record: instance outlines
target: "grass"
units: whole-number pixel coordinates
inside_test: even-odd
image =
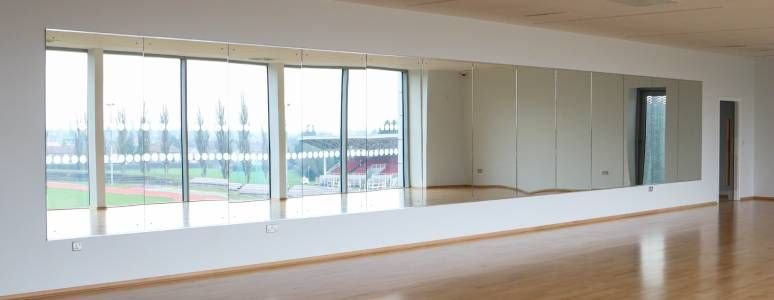
[[[64,209],[89,208],[89,196],[87,191],[76,190],[60,188],[48,188],[46,197],[48,209]],[[106,201],[108,206],[122,206],[142,204],[152,204],[173,202],[172,199],[164,197],[137,195],[129,195],[110,193],[106,193]],[[179,168],[170,168],[165,176],[163,168],[152,168],[146,171],[146,176],[159,178],[174,179],[180,179],[182,170]],[[287,180],[289,185],[294,185],[301,184],[301,176],[297,169],[288,169]],[[261,169],[252,172],[251,182],[259,184],[269,184]],[[246,183],[246,178],[244,172],[236,171],[230,174],[229,180],[233,182]],[[250,196],[242,195],[237,192],[231,191],[228,198],[234,201],[254,200],[254,196]],[[136,168],[122,170],[116,170],[116,174],[122,173],[129,175],[142,175],[141,169]],[[191,178],[198,177],[202,177],[202,167],[189,167],[189,175]],[[210,167],[207,171],[207,178],[222,178],[219,169]],[[219,191],[223,189],[215,189],[215,191]]]
[[[88,192],[86,191],[73,190],[69,189],[49,188],[47,190],[47,209],[62,209],[85,208],[89,207]]]
[[[175,179],[179,180],[182,176],[182,168],[170,168],[165,176],[163,168],[153,168],[148,170],[147,169],[145,176],[152,177],[170,179]],[[189,167],[189,177],[223,178],[218,167],[208,167],[206,176],[203,175],[203,169],[200,167]],[[264,174],[262,170],[258,169],[251,172],[251,183],[264,184],[268,184],[267,178]],[[245,173],[240,171],[231,171],[229,181],[241,183],[247,183]],[[140,176],[143,175],[142,171],[138,168],[122,170],[116,167],[115,174],[120,174]],[[106,171],[109,177],[109,167]]]
[[[87,191],[74,190],[70,189],[52,188],[47,189],[47,205],[48,209],[64,209],[85,208],[89,208],[89,196]],[[122,206],[142,204],[155,204],[172,202],[174,199],[163,197],[136,195],[129,195],[110,193],[106,193],[106,203],[109,207],[116,206]]]

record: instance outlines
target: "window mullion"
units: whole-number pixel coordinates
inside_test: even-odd
[[[340,125],[341,132],[340,137],[341,141],[340,146],[340,190],[343,194],[348,192],[348,157],[347,153],[348,145],[347,146],[348,138],[348,103],[349,97],[348,93],[349,79],[349,68],[342,68],[341,93],[341,112]]]
[[[188,122],[187,118],[188,114],[187,103],[187,60],[181,57],[180,62],[180,93],[181,115],[181,127],[180,135],[181,145],[180,147],[182,167],[182,201],[186,202],[190,201],[189,177],[188,128]]]
[[[105,189],[105,169],[104,148],[103,95],[103,49],[88,49],[88,103],[87,107],[88,121],[88,137],[89,199],[90,207],[95,208],[106,208]]]
[[[270,192],[270,198],[275,199],[283,199],[287,197],[287,164],[286,160],[287,146],[285,124],[285,103],[284,64],[280,63],[274,63],[268,65],[268,87],[269,103],[268,107],[269,111],[269,130]]]

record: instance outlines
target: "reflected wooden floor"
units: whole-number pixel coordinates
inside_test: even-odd
[[[426,189],[412,188],[383,190],[343,194],[316,195],[282,200],[277,199],[239,202],[219,201],[201,201],[140,205],[102,209],[86,209],[52,210],[47,213],[47,222],[48,238],[52,240],[91,236],[155,231],[207,226],[271,221],[275,220],[305,218],[408,208],[509,198],[517,197],[511,189],[494,187],[485,188],[475,187],[450,187]]]
[[[110,290],[67,297],[62,299],[400,299],[559,299],[580,298],[603,299],[718,299],[767,298],[774,294],[774,208],[774,201],[743,201],[681,211],[503,237],[276,269],[193,280]]]

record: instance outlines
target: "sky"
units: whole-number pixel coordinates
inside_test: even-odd
[[[179,59],[136,55],[104,54],[104,96],[106,128],[118,127],[115,117],[121,109],[127,115],[127,127],[135,130],[141,126],[140,117],[144,101],[148,120],[144,127],[161,129],[160,114],[165,104],[169,112],[169,130],[179,129],[180,115],[180,64]],[[248,106],[251,130],[268,129],[268,112],[267,69],[264,65],[188,59],[188,86],[189,126],[196,126],[196,115],[200,107],[208,128],[216,129],[215,113],[218,100],[223,101],[230,127],[241,127],[239,120],[240,101],[244,98]],[[300,133],[311,124],[319,134],[338,136],[340,128],[341,68],[285,68],[286,131],[292,136]],[[48,50],[46,57],[46,126],[48,130],[72,129],[78,126],[76,120],[85,116],[87,100],[87,53],[83,52]],[[349,133],[371,132],[383,126],[385,120],[401,120],[402,100],[402,74],[397,71],[374,69],[355,69],[349,73]]]

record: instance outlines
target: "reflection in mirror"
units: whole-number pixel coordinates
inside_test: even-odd
[[[144,46],[143,39],[138,37],[139,42],[131,51],[103,53],[103,129],[105,148],[105,154],[108,158],[105,162],[105,202],[108,207],[122,206],[173,201],[163,197],[154,197],[153,193],[148,193],[146,183],[147,179],[151,179],[153,169],[150,165],[150,143],[151,121],[156,121],[158,115],[149,113],[145,97],[161,96],[161,98],[168,98],[164,88],[158,86],[152,87],[145,76],[151,77],[150,71],[159,71],[154,80],[166,81],[163,77],[165,67],[164,63],[154,64],[149,61],[147,65],[143,50]],[[180,193],[180,190],[171,189],[172,193]],[[180,76],[174,76],[171,80],[178,80]],[[147,60],[159,61],[148,56]],[[175,99],[164,99],[174,103]],[[144,89],[148,83],[148,91]],[[146,74],[145,67],[149,69]],[[159,182],[165,182],[162,178]]]
[[[556,183],[556,133],[555,70],[549,69],[519,66],[517,70],[518,78],[518,96],[517,119],[518,127],[517,168],[518,188],[520,195],[527,196],[531,195],[548,194],[557,192]]]
[[[697,81],[679,80],[679,105],[678,152],[677,159],[678,159],[677,176],[679,181],[701,180],[701,146],[702,140],[701,136],[702,132],[702,83]]]
[[[556,82],[556,138],[557,190],[566,192],[587,190],[591,188],[591,145],[592,141],[591,132],[591,72],[558,70]]]
[[[592,73],[592,126],[591,130],[592,134],[592,189],[600,189],[624,186],[624,139],[623,88],[623,76],[616,74],[596,73]]]
[[[366,118],[366,144],[370,156],[366,158],[367,171],[367,191],[374,191],[415,186],[422,187],[422,181],[422,111],[421,87],[422,81],[421,62],[418,58],[391,56],[368,55],[366,72],[367,94],[365,114],[358,118]],[[391,192],[368,193],[371,199],[366,199],[367,206],[371,207],[372,200],[379,198],[383,201],[385,195],[394,195],[399,192],[413,195],[412,189]],[[424,193],[419,193],[415,199],[408,197],[416,205],[424,205]],[[408,141],[418,139],[414,150]],[[350,115],[350,123],[359,117]],[[350,112],[353,104],[351,100],[348,108]],[[414,115],[409,114],[415,109]]]
[[[189,197],[191,201],[210,200],[229,200],[229,176],[230,134],[228,121],[231,114],[238,113],[237,109],[228,105],[229,95],[228,66],[228,45],[213,43],[206,45],[192,45],[193,52],[202,55],[195,58],[187,59],[185,63],[187,113],[188,131],[188,173]]]
[[[474,199],[481,200],[512,198],[517,196],[516,159],[516,68],[512,65],[484,64],[475,64],[473,75],[473,164],[472,171]]]
[[[367,65],[369,69],[392,71],[387,73],[394,80],[398,79],[396,71],[402,72],[402,85],[399,91],[395,85],[385,82],[380,84],[388,94],[384,101],[393,107],[397,106],[398,94],[403,97],[401,106],[400,117],[402,125],[398,127],[402,138],[398,139],[398,175],[403,177],[403,186],[406,190],[400,192],[405,200],[404,206],[426,206],[425,179],[425,142],[426,124],[425,105],[423,87],[424,83],[421,59],[413,57],[385,56],[380,55],[367,55]],[[385,192],[376,194],[368,193],[375,196],[386,195],[394,195],[398,192]],[[372,79],[369,75],[369,102],[372,92],[370,88]],[[374,99],[378,99],[384,96],[374,95]],[[398,119],[393,112],[393,118]],[[379,79],[379,75],[372,78]]]
[[[88,154],[88,116],[89,80],[90,68],[88,67],[89,55],[87,51],[63,48],[47,48],[46,53],[45,95],[46,155],[46,206],[48,210],[88,208],[90,206],[89,183],[90,176]],[[63,47],[62,41],[67,39],[59,35],[63,32],[46,31],[46,47]],[[49,216],[49,220],[60,220],[62,213]],[[76,232],[61,228],[56,230],[63,234]]]
[[[675,181],[677,173],[677,167],[675,159],[677,148],[674,142],[678,128],[677,112],[678,102],[678,82],[673,80],[633,76],[625,76],[624,81],[625,96],[626,150],[626,167],[629,185],[643,185],[658,184]]]
[[[229,201],[239,202],[243,201],[266,200],[270,195],[269,183],[271,180],[270,175],[269,150],[269,123],[268,66],[265,62],[265,58],[277,53],[277,49],[258,47],[250,47],[239,45],[229,45],[229,56],[227,72],[228,80],[228,98],[225,105],[231,111],[228,116],[228,129],[230,159],[228,165]]]
[[[472,94],[472,63],[455,61],[425,59],[423,63],[425,96],[427,104],[426,165],[427,204],[454,203],[472,200],[472,180],[471,176],[472,152],[471,98]]]
[[[342,183],[352,170],[345,164],[349,161],[342,158],[342,153],[348,154],[346,142],[342,143],[342,138],[347,130],[348,123],[342,123],[342,114],[347,117],[346,104],[349,97],[365,99],[365,75],[362,71],[365,67],[365,55],[361,54],[304,50],[302,56],[302,67],[285,67],[285,84],[290,87],[299,86],[298,90],[286,90],[286,126],[288,149],[287,173],[288,183],[287,196],[292,197],[338,193],[343,192]]]
[[[639,133],[641,127],[639,123],[642,119],[639,99],[641,91],[652,87],[650,78],[639,76],[627,76],[624,76],[624,104],[625,140],[624,149],[625,153],[624,168],[625,176],[624,185],[629,186],[642,184],[642,168],[640,164],[643,154],[640,153],[643,136]]]
[[[663,148],[664,153],[663,158],[663,176],[660,181],[652,181],[655,183],[665,183],[678,181],[677,176],[678,161],[677,163],[678,148],[679,112],[679,81],[670,79],[658,78],[653,78],[653,85],[656,87],[663,87],[664,91],[664,104],[660,107],[656,106],[654,109],[664,108],[663,123],[664,129],[663,136],[658,138],[659,141],[664,143]],[[652,98],[653,101],[660,103],[661,98]],[[650,134],[653,135],[652,129]]]
[[[47,30],[46,35],[46,177],[49,239],[97,234],[133,232],[382,210],[701,179],[702,83],[693,81],[411,57],[392,56]]]

